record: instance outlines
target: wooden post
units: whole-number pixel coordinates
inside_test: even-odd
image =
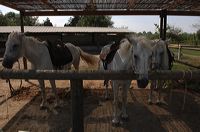
[[[24,12],[20,11],[20,18],[21,28],[21,32],[24,33],[24,24],[23,20]],[[27,69],[27,61],[23,56],[23,59],[24,69]]]
[[[178,47],[178,60],[182,59],[181,58],[181,48],[182,48],[179,42]]]
[[[75,80],[70,80],[71,87],[71,91],[72,107],[72,132],[84,132],[84,126],[83,115],[84,117],[83,112],[83,80],[79,80],[77,79]]]

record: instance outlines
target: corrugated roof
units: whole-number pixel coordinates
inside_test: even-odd
[[[60,27],[44,26],[24,26],[24,32],[37,33],[68,33],[129,33],[134,32],[127,29],[121,28],[114,28],[98,27]],[[0,33],[9,33],[15,31],[21,32],[21,30],[20,26],[0,26]]]
[[[103,13],[107,14],[111,14],[113,13],[108,11],[118,11],[117,14],[120,14],[121,12],[126,13],[133,11],[137,11],[141,12],[139,13],[140,15],[142,11],[147,11],[142,13],[147,15],[148,14],[152,11],[162,11],[160,10],[174,11],[177,13],[182,14],[179,12],[186,11],[197,11],[197,15],[199,15],[200,9],[200,1],[198,0],[33,0],[0,0],[0,4],[4,5],[23,12],[28,15],[55,15],[72,14],[70,15],[78,14],[82,14],[83,15],[85,11],[86,13],[84,14],[98,14],[98,12],[106,11]],[[75,11],[81,11],[79,12],[73,12]],[[152,13],[155,15],[156,13],[157,12]]]

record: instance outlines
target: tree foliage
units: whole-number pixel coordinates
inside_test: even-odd
[[[8,12],[8,14],[7,12],[4,16],[1,12],[0,15],[0,25],[3,26],[19,26],[21,25],[20,20],[20,15],[17,13],[12,12]],[[24,25],[27,26],[33,26],[38,24],[38,17],[34,17],[26,16],[24,18]]]
[[[71,17],[68,22],[68,23],[65,24],[65,26],[82,26],[97,27],[111,27],[113,26],[113,22],[111,21],[111,17],[109,16],[73,16],[75,17]]]
[[[48,17],[47,16],[46,20],[44,20],[43,26],[53,26],[53,25]]]
[[[74,17],[70,17],[70,19],[69,19],[67,24],[66,22],[64,26],[76,26],[81,17],[82,16],[72,16]]]
[[[196,34],[192,33],[187,33],[182,31],[182,29],[174,26],[168,25],[167,26],[167,39],[170,39],[171,41],[171,43],[177,43],[192,44],[196,44],[194,45],[200,44],[199,41],[200,43],[199,39],[197,40],[198,37],[200,37],[200,29],[198,33],[198,30]],[[145,36],[150,39],[159,39],[160,29],[159,25],[158,24],[154,24],[155,26],[156,31],[155,33],[149,32],[144,32],[146,31],[140,32],[139,31],[138,35],[142,35]]]

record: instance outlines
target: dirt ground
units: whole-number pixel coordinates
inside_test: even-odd
[[[169,98],[169,93],[165,90],[163,99],[166,104],[159,106],[154,104],[149,106],[147,103],[149,89],[141,90],[136,88],[135,80],[132,83],[128,97],[128,106],[129,121],[123,124],[119,127],[113,127],[111,123],[112,115],[112,92],[110,87],[109,91],[110,99],[105,101],[104,96],[104,92],[103,81],[98,80],[94,81],[87,80],[89,81],[84,81],[84,130],[90,132],[108,132],[112,131],[117,132],[148,131],[188,131],[200,131],[200,94],[188,92],[186,98],[185,109],[181,110],[183,102],[183,90],[173,90],[171,101]],[[34,132],[64,132],[71,131],[71,110],[70,87],[70,81],[56,81],[59,97],[62,102],[61,108],[57,109],[53,109],[53,99],[49,83],[45,81],[47,95],[48,109],[44,110],[40,110],[41,97],[39,93],[38,84],[36,80],[29,80],[29,82],[23,81],[23,85],[17,95],[11,98],[10,98],[8,83],[4,80],[0,80],[0,127],[3,131],[16,132],[20,130]],[[16,90],[19,85],[19,80],[10,80]]]

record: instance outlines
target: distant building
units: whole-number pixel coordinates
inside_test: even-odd
[[[47,40],[47,39],[53,43],[54,42],[59,39],[60,40],[64,42],[69,42],[75,45],[79,46],[84,50],[95,53],[97,53],[100,51],[101,47],[113,41],[119,41],[125,34],[129,33],[133,33],[133,32],[127,29],[123,28],[115,28],[95,27],[62,27],[42,26],[25,26],[24,28],[24,32],[27,32],[27,35],[33,36],[41,40]],[[8,34],[11,32],[16,31],[20,32],[21,30],[20,26],[0,26],[0,41],[1,45],[0,47],[3,48]]]

